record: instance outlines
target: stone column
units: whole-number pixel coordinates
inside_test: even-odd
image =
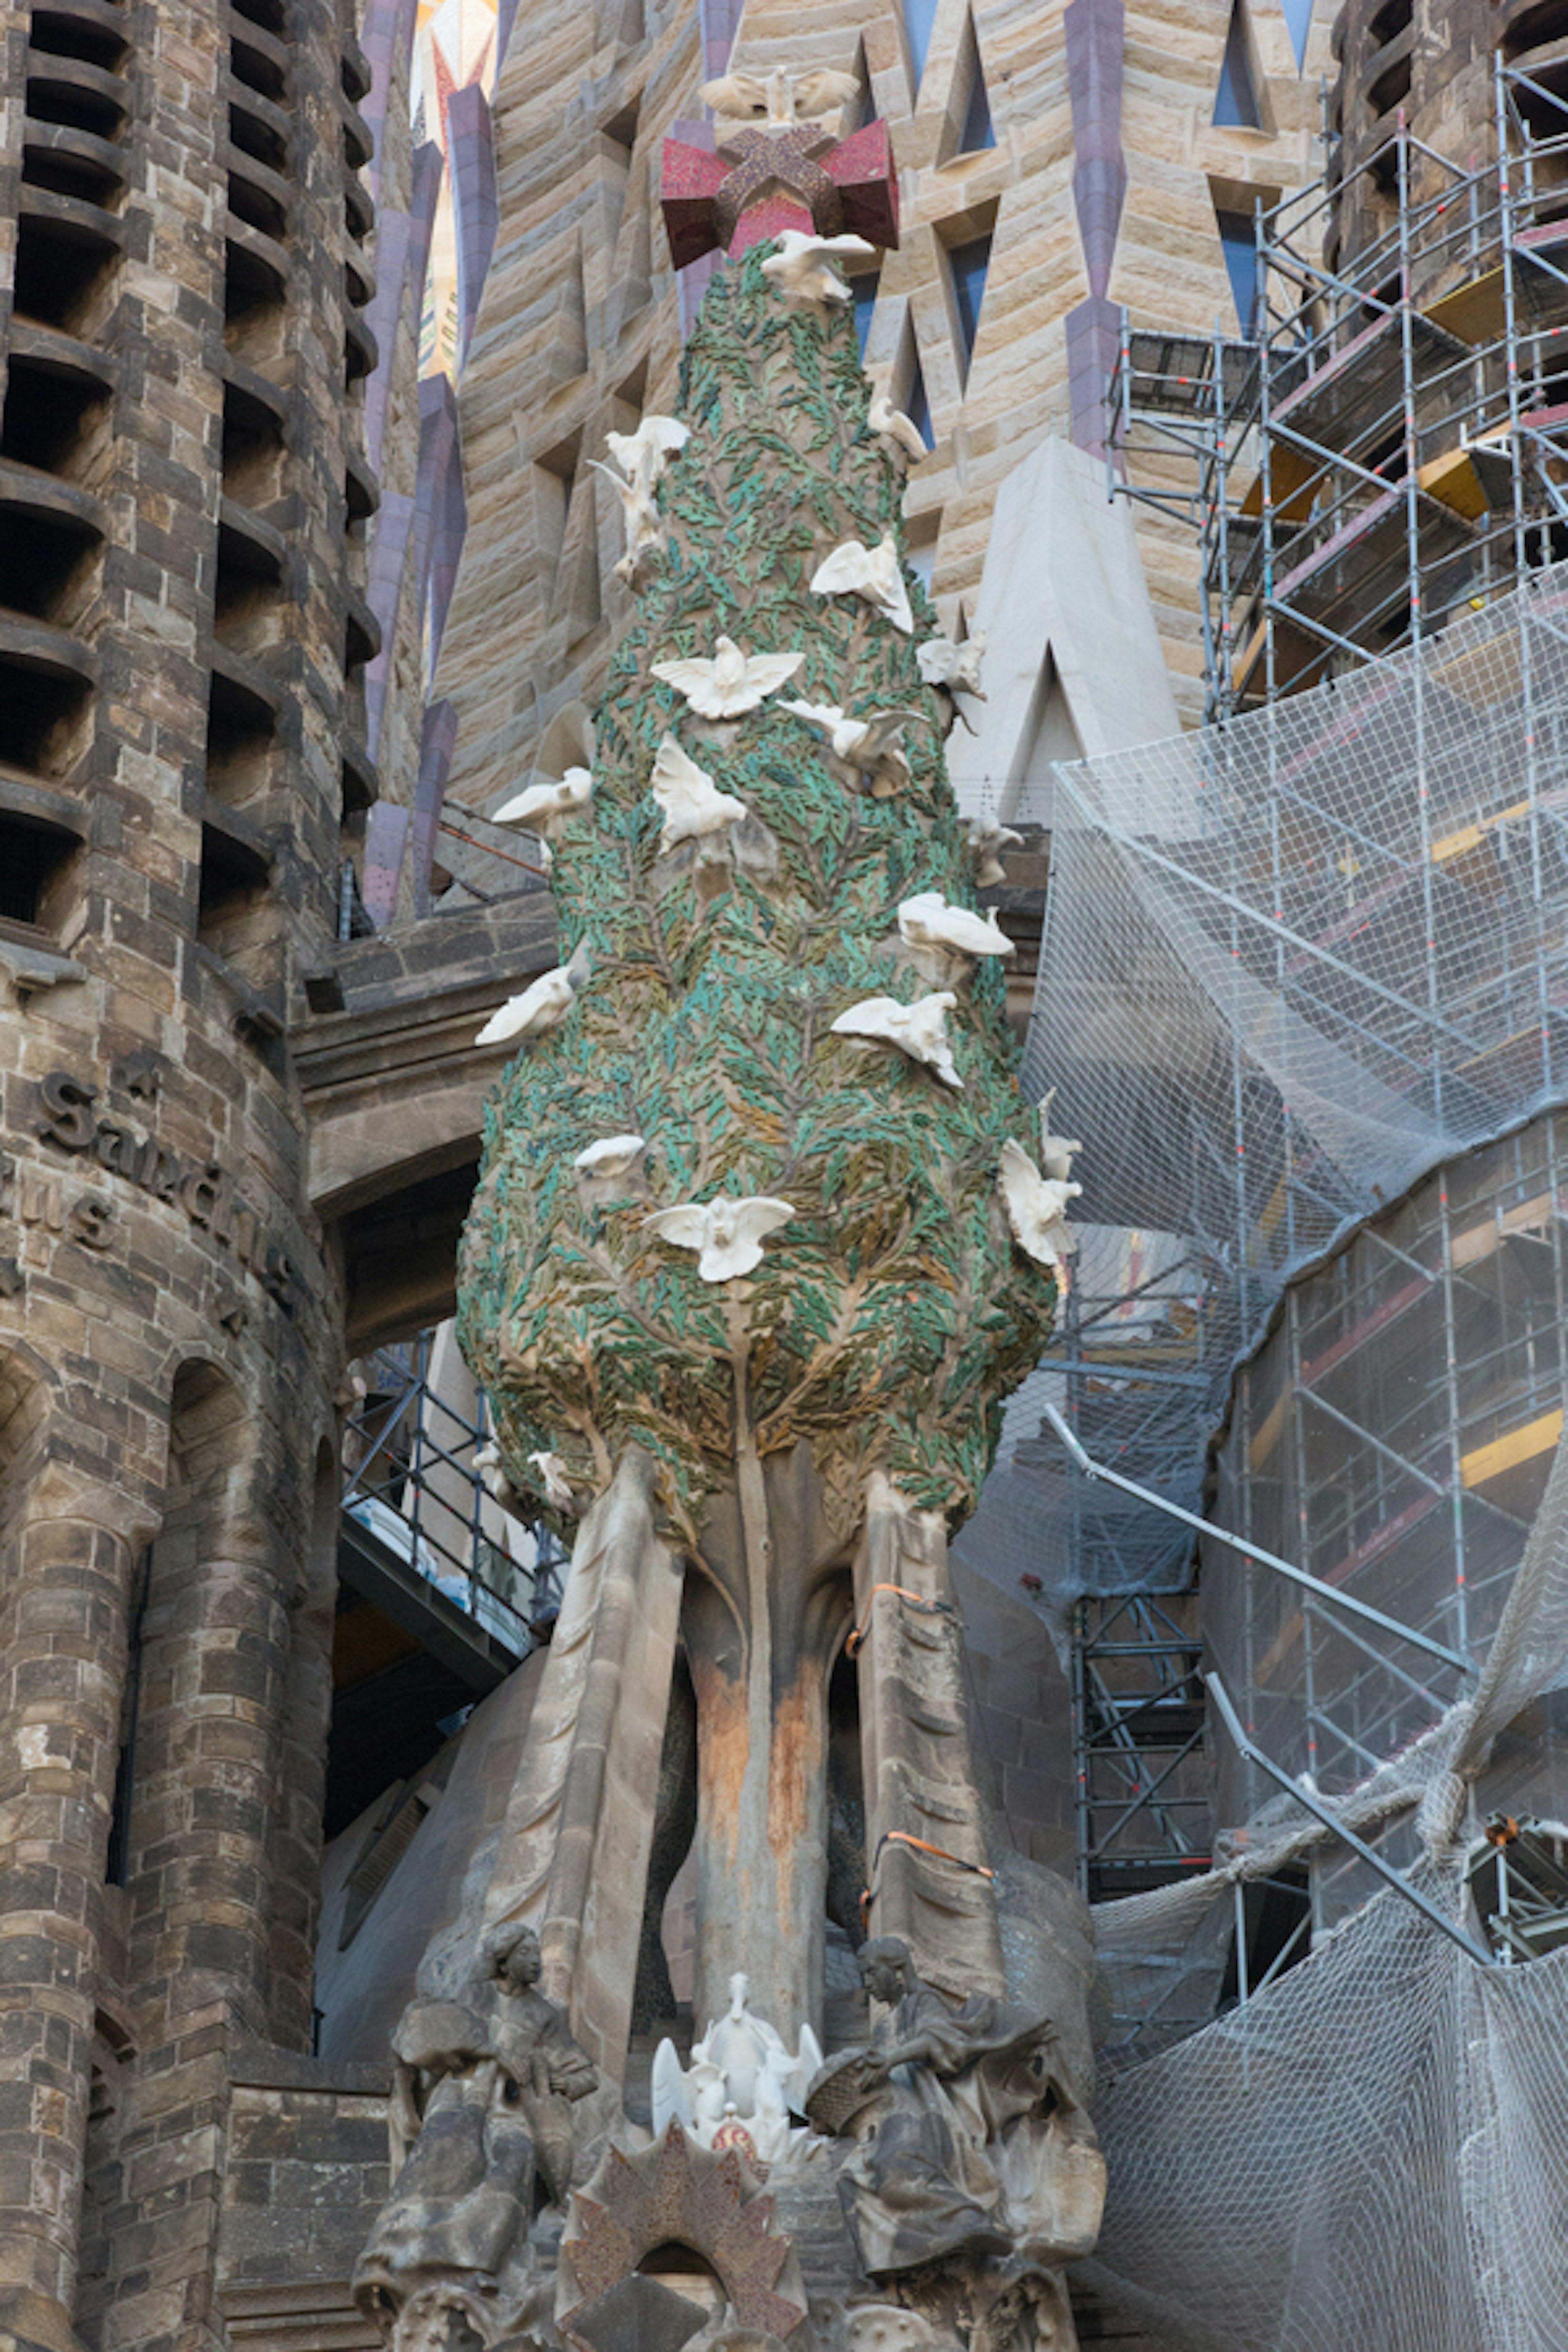
[[[269,2023],[273,1830],[282,1791],[283,1727],[291,1639],[285,1583],[263,1528],[249,1511],[232,1524],[186,1526],[158,1540],[145,1625],[129,1874],[129,1987],[143,2015],[143,2049],[154,2046],[183,2014],[215,2001],[227,2002],[242,2027],[266,2039]]]
[[[484,1927],[524,1919],[539,1931],[544,1965],[542,1990],[567,2007],[572,2031],[603,2072],[619,2081],[624,2072],[682,1587],[680,1563],[653,1530],[651,1461],[633,1448],[623,1458],[612,1486],[583,1523],[531,1724],[524,1764],[511,1794],[484,1914]],[[443,1945],[458,1982],[472,1961],[474,1923],[464,1923]],[[434,1955],[427,1955],[420,1977],[429,1979]]]
[[[874,1894],[868,1918],[869,1935],[902,1937],[921,1976],[954,1996],[1005,1990],[999,1935],[969,1738],[963,1670],[963,1633],[952,1598],[944,1522],[940,1514],[916,1512],[885,1478],[869,1481],[864,1536],[855,1563],[857,1623],[863,1631],[858,1651],[868,1884]]]
[[[743,1970],[752,1981],[752,2006],[793,2042],[803,2021],[820,2030],[826,1893],[826,1691],[832,1660],[845,1629],[847,1601],[841,1549],[830,1529],[809,1444],[756,1462],[741,1448],[736,1494],[714,1497],[703,1532],[702,1560],[708,1575],[690,1580],[686,1641],[698,1702],[699,1732],[695,2011],[700,2025],[728,2007],[730,1975]]]
[[[71,2328],[101,1893],[116,1774],[133,1536],[127,1532],[124,1497],[78,1495],[50,1517],[38,1497],[0,1555],[0,2343],[76,2352]]]

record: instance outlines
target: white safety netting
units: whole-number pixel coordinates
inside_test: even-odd
[[[1396,1893],[1388,1891],[1363,1906],[1264,1993],[1102,2087],[1096,2110],[1111,2182],[1100,2246],[1079,2274],[1103,2308],[1155,2352],[1560,2352],[1568,2342],[1568,1948],[1517,1967],[1481,1966]],[[1464,1855],[1475,1830],[1473,1788],[1510,1723],[1568,1670],[1568,1454],[1562,1445],[1479,1686],[1422,1742],[1340,1803],[1341,1817],[1367,1836],[1403,1812],[1413,1830],[1416,1880],[1457,1922],[1465,1919]],[[1234,1846],[1230,1862],[1203,1880],[1096,1908],[1097,1944],[1123,2004],[1164,1999],[1174,1965],[1205,1965],[1222,1937],[1236,1883],[1274,1872],[1328,1833],[1287,1801],[1286,1817]]]
[[[1568,572],[1559,565],[1397,658],[1216,729],[1060,769],[1052,882],[1025,1069],[1026,1091],[1055,1089],[1054,1130],[1084,1139],[1074,1284],[1048,1358],[1010,1410],[1003,1454],[964,1549],[1005,1582],[1028,1572],[1058,1610],[1082,1593],[1170,1590],[1189,1574],[1192,1539],[1178,1525],[1075,1474],[1037,1417],[1046,1398],[1068,1413],[1090,1454],[1191,1508],[1200,1507],[1206,1445],[1223,1416],[1236,1364],[1264,1331],[1289,1277],[1437,1166],[1568,1097]]]

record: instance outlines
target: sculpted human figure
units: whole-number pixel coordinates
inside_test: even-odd
[[[1089,2250],[1098,2226],[1100,2174],[1091,2130],[1067,2082],[1049,2019],[987,1996],[973,1995],[958,2006],[916,1974],[907,1946],[889,1937],[867,1942],[858,1957],[861,1978],[873,2000],[886,2006],[867,2047],[835,2060],[816,2078],[806,2105],[816,2128],[853,2134],[858,2145],[839,2173],[839,2191],[864,2269],[873,2276],[895,2273],[942,2259],[1010,2255],[1049,2267]]]
[[[385,2325],[426,2281],[479,2282],[491,2293],[524,2248],[538,2209],[563,2201],[571,2182],[574,2105],[596,2088],[596,2069],[570,2034],[562,2012],[536,1989],[542,1961],[537,1937],[526,1927],[505,1931],[458,2002],[416,1998],[406,2009],[393,2037],[395,2069],[391,2112],[394,2189],[355,2271],[355,2299]]]

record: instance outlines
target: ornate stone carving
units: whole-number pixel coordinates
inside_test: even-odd
[[[593,2309],[657,2249],[669,2245],[689,2249],[712,2270],[736,2326],[788,2339],[806,2319],[807,2299],[791,2240],[774,2223],[774,2205],[736,2150],[712,2154],[694,2145],[679,2123],[670,2123],[660,2140],[635,2156],[611,2147],[592,2177],[573,2197],[568,2229],[560,2249],[555,2320],[567,2340],[590,2343]]]
[[[807,2096],[807,2114],[819,2129],[854,2136],[857,2147],[839,2175],[839,2190],[862,2265],[873,2278],[909,2273],[934,2263],[1003,2258],[1048,2271],[1092,2248],[1098,2231],[1105,2175],[1092,2131],[1068,2084],[1050,2020],[982,1994],[957,2004],[918,1977],[903,1942],[889,1937],[865,1944],[858,1958],[862,1978],[872,1998],[887,2005],[867,2048],[842,2054],[821,2072]]]
[[[596,2070],[573,2040],[561,2011],[537,1990],[541,1949],[531,1928],[512,1927],[489,1941],[485,1961],[458,2000],[418,1998],[405,2011],[394,2037],[395,2069],[391,2114],[394,2179],[392,2193],[355,2270],[354,2297],[398,2352],[443,2345],[448,2313],[466,2314],[465,2326],[485,2325],[476,2341],[490,2344],[498,2316],[510,2323],[537,2284],[529,2238],[541,2208],[562,2203],[570,2186],[574,2145],[573,2109],[597,2086]]]

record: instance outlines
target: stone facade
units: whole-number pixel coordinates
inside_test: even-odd
[[[975,603],[1000,482],[1050,432],[1098,447],[1100,390],[1118,302],[1149,323],[1236,331],[1237,306],[1219,228],[1321,169],[1319,76],[1327,65],[1328,14],[1313,26],[1300,72],[1281,8],[1263,4],[1239,11],[1256,123],[1214,121],[1231,11],[1224,0],[1163,7],[1079,0],[1066,11],[942,0],[920,71],[899,6],[748,0],[730,62],[754,72],[786,56],[861,75],[866,110],[889,121],[900,169],[904,240],[883,262],[867,324],[867,364],[906,406],[922,380],[934,446],[908,491],[910,541],[948,626]],[[671,9],[628,36],[626,11],[547,0],[521,17],[495,91],[501,222],[460,396],[469,523],[437,686],[458,713],[451,794],[483,810],[525,778],[549,720],[571,699],[596,700],[613,633],[630,605],[611,568],[620,551],[618,510],[589,465],[605,434],[671,404],[681,339],[709,264],[675,276],[657,207],[658,147],[674,120],[693,115],[697,81],[722,68],[712,41],[699,70],[696,10]],[[1197,714],[1201,665],[1193,541],[1185,527],[1140,514],[1140,541],[1183,718]],[[957,279],[989,257],[973,351]],[[978,80],[983,76],[994,143],[962,152]]]
[[[338,9],[276,0],[230,9],[52,0],[8,15],[0,164],[0,320],[8,370],[0,434],[0,2339],[28,2352],[208,2352],[249,2341],[301,2352],[374,2340],[346,2294],[350,2263],[385,2191],[383,2069],[310,2053],[344,1355],[447,1313],[483,1102],[505,1056],[473,1048],[479,1019],[554,961],[552,909],[539,892],[339,943],[342,858],[359,848],[378,789],[412,809],[426,748],[423,569],[398,553],[417,526],[420,163],[402,126],[398,19],[377,17],[381,199],[408,227],[383,287],[372,276],[366,63]],[[918,357],[936,445],[910,493],[910,530],[948,621],[977,593],[998,483],[1048,431],[1092,441],[1091,357],[1104,349],[1101,304],[1205,327],[1232,302],[1214,217],[1310,170],[1318,46],[1298,77],[1282,14],[1251,12],[1257,126],[1211,123],[1229,17],[1220,0],[1047,12],[941,3],[923,77],[913,75],[900,15],[752,0],[733,62],[792,54],[859,72],[900,143],[908,235],[869,307],[868,363],[907,402]],[[523,12],[496,94],[501,236],[474,331],[460,415],[470,525],[437,686],[456,712],[455,798],[484,808],[518,782],[563,704],[595,698],[625,602],[612,572],[620,518],[586,467],[604,431],[674,401],[684,307],[657,220],[657,144],[725,60],[720,13],[543,1]],[[977,1747],[1014,1845],[1060,1866],[1059,1768],[1030,1727],[1064,1721],[1061,1680],[1039,1631],[963,1575]],[[1142,547],[1184,710],[1197,661],[1185,542],[1154,529]],[[991,268],[972,353],[952,273],[954,254],[991,237]],[[376,314],[394,347],[367,422],[391,488],[375,571],[376,482],[363,450]],[[960,152],[979,68],[996,143]],[[1018,888],[1008,923],[1026,935],[1038,890]]]

